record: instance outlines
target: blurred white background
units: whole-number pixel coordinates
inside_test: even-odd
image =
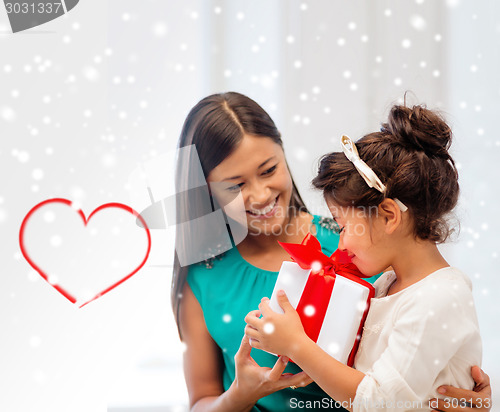
[[[496,398],[500,392],[500,335],[495,319],[500,312],[498,263],[500,220],[498,216],[499,189],[497,165],[500,152],[500,138],[496,125],[500,110],[500,3],[495,1],[451,0],[366,1],[224,0],[118,0],[100,1],[84,0],[64,17],[28,31],[12,35],[4,8],[0,5],[0,254],[4,269],[0,278],[0,379],[2,411],[183,411],[188,403],[181,366],[182,349],[170,309],[169,294],[172,253],[172,232],[154,231],[151,260],[137,275],[104,297],[78,311],[39,277],[19,253],[18,234],[22,219],[35,204],[47,198],[64,197],[79,202],[87,215],[100,204],[116,200],[137,208],[128,178],[137,165],[174,148],[187,112],[200,98],[215,92],[234,90],[251,96],[271,114],[282,133],[289,163],[304,198],[313,212],[327,214],[319,195],[309,188],[320,155],[336,149],[342,132],[354,138],[378,129],[390,106],[410,90],[409,101],[442,109],[454,129],[455,139],[452,152],[459,164],[462,193],[457,215],[461,222],[461,234],[443,249],[450,262],[471,276],[484,345],[484,369],[490,374]]]

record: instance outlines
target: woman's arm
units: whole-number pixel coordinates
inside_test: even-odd
[[[183,290],[183,296],[180,306],[180,329],[186,348],[184,354],[184,370],[189,396],[191,412],[205,411],[230,412],[245,412],[251,410],[257,400],[278,390],[291,386],[304,386],[313,381],[302,372],[296,375],[288,374],[282,374],[287,364],[287,359],[279,358],[273,368],[261,368],[250,356],[251,347],[244,336],[239,351],[235,356],[236,370],[236,379],[228,390],[224,391],[222,377],[223,362],[220,349],[210,335],[206,327],[202,309],[187,283]]]
[[[477,366],[471,367],[471,374],[475,382],[475,386],[473,391],[444,385],[439,388],[438,392],[449,398],[454,398],[449,401],[438,399],[432,399],[429,404],[435,410],[445,412],[467,412],[471,411],[482,412],[486,412],[490,411],[492,406],[491,399],[492,394],[489,376],[485,373]]]

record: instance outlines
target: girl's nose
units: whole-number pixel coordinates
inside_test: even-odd
[[[346,248],[344,246],[342,232],[339,236],[339,238],[338,249],[342,251],[346,251]]]

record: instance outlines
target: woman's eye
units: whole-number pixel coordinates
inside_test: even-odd
[[[243,185],[243,183],[239,183],[241,184],[234,185],[227,188],[225,189],[228,191],[232,192],[236,192],[240,190],[242,185]]]
[[[277,165],[274,166],[268,169],[264,172],[263,171],[263,175],[271,174],[272,173],[276,170],[277,166]]]

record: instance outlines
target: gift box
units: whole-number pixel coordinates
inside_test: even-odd
[[[290,302],[297,311],[301,319],[306,334],[324,350],[340,362],[352,366],[361,336],[363,326],[374,291],[373,286],[361,278],[362,275],[345,252],[338,250],[330,257],[322,253],[319,241],[313,235],[308,234],[301,244],[279,243],[292,256],[293,262],[283,262],[270,301],[270,306],[275,312],[284,313],[277,301],[276,292],[281,289],[285,291]]]

